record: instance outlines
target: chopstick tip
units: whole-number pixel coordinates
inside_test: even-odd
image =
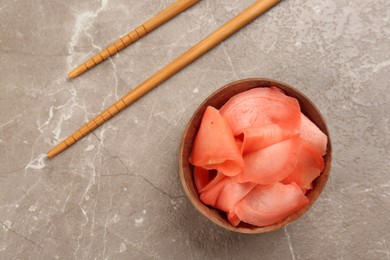
[[[68,81],[72,80],[73,79],[77,76],[75,72],[75,70],[73,70],[69,72],[66,77]]]
[[[69,80],[73,79],[78,76],[82,74],[88,70],[88,68],[83,64],[81,65],[69,72],[67,76],[68,76]]]
[[[68,147],[65,142],[62,142],[59,144],[47,153],[48,158],[52,158],[68,148]]]

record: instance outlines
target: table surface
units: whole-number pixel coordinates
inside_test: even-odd
[[[53,159],[46,159],[47,151],[109,105],[251,4],[254,0],[202,1],[126,49],[75,80],[67,81],[65,76],[68,71],[169,5],[174,0],[156,1],[95,0],[45,1],[0,1],[0,258],[69,259],[225,259],[229,258],[252,259],[390,259],[390,165],[389,161],[390,61],[390,1],[340,0],[284,1],[174,76],[68,150]],[[211,223],[196,211],[185,196],[178,177],[178,151],[180,138],[191,115],[204,98],[223,85],[236,80],[251,77],[266,77],[292,84],[314,101],[328,122],[334,149],[333,167],[327,186],[314,206],[302,217],[287,227],[271,233],[256,235],[246,235],[229,232]]]

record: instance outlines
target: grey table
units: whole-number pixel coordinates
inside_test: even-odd
[[[390,2],[386,0],[363,1],[329,0],[300,1],[286,0],[157,88],[61,155],[49,160],[44,156],[48,150],[110,104],[249,5],[253,1],[202,1],[122,52],[73,81],[65,81],[66,73],[100,49],[145,21],[173,1],[154,1],[96,0],[78,1],[1,0],[0,8],[0,259],[150,259],[228,259],[390,259],[390,251],[389,106],[390,58]],[[205,97],[228,82],[250,77],[267,77],[283,81],[297,87],[315,102],[328,122],[334,147],[334,160],[330,180],[319,200],[309,212],[288,227],[272,233],[251,236],[232,233],[219,228],[197,213],[185,196],[178,178],[177,154],[181,135],[192,113]]]

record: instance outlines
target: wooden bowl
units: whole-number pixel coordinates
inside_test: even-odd
[[[199,212],[213,222],[222,227],[235,232],[253,234],[273,231],[285,226],[303,215],[314,203],[324,188],[328,179],[331,167],[332,153],[331,142],[328,129],[324,119],[319,111],[313,103],[304,95],[299,91],[285,83],[269,79],[261,78],[254,78],[236,81],[221,88],[212,94],[199,106],[190,120],[182,138],[179,154],[179,172],[181,181],[184,189],[190,201]],[[193,167],[189,162],[193,142],[199,128],[203,114],[207,106],[212,106],[218,109],[224,104],[233,96],[237,94],[253,88],[264,87],[275,86],[285,91],[286,95],[296,98],[299,102],[302,112],[310,119],[328,136],[327,153],[324,158],[325,166],[323,172],[313,182],[313,189],[306,194],[310,202],[302,208],[285,219],[269,226],[258,227],[241,222],[237,227],[232,226],[227,220],[226,213],[201,203],[193,177]]]

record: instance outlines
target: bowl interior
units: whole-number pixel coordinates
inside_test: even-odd
[[[212,94],[199,106],[190,120],[182,138],[179,155],[179,173],[183,187],[187,195],[191,202],[197,210],[209,219],[220,226],[232,231],[243,233],[262,233],[272,231],[284,226],[295,220],[306,212],[316,200],[323,189],[328,179],[330,171],[332,152],[331,142],[327,126],[324,119],[314,104],[303,94],[294,88],[284,83],[268,79],[245,79],[231,83],[221,88]],[[297,99],[301,107],[301,111],[319,127],[328,137],[327,155],[324,158],[325,168],[319,177],[314,180],[313,185],[313,189],[306,194],[310,202],[298,211],[291,215],[287,218],[272,225],[261,227],[253,226],[245,223],[241,223],[236,227],[232,226],[228,221],[225,213],[211,207],[207,206],[200,201],[193,177],[193,167],[189,163],[192,148],[192,144],[199,128],[203,114],[207,106],[212,106],[218,109],[229,100],[232,96],[250,89],[260,87],[270,87],[275,86],[283,90],[287,95]]]

